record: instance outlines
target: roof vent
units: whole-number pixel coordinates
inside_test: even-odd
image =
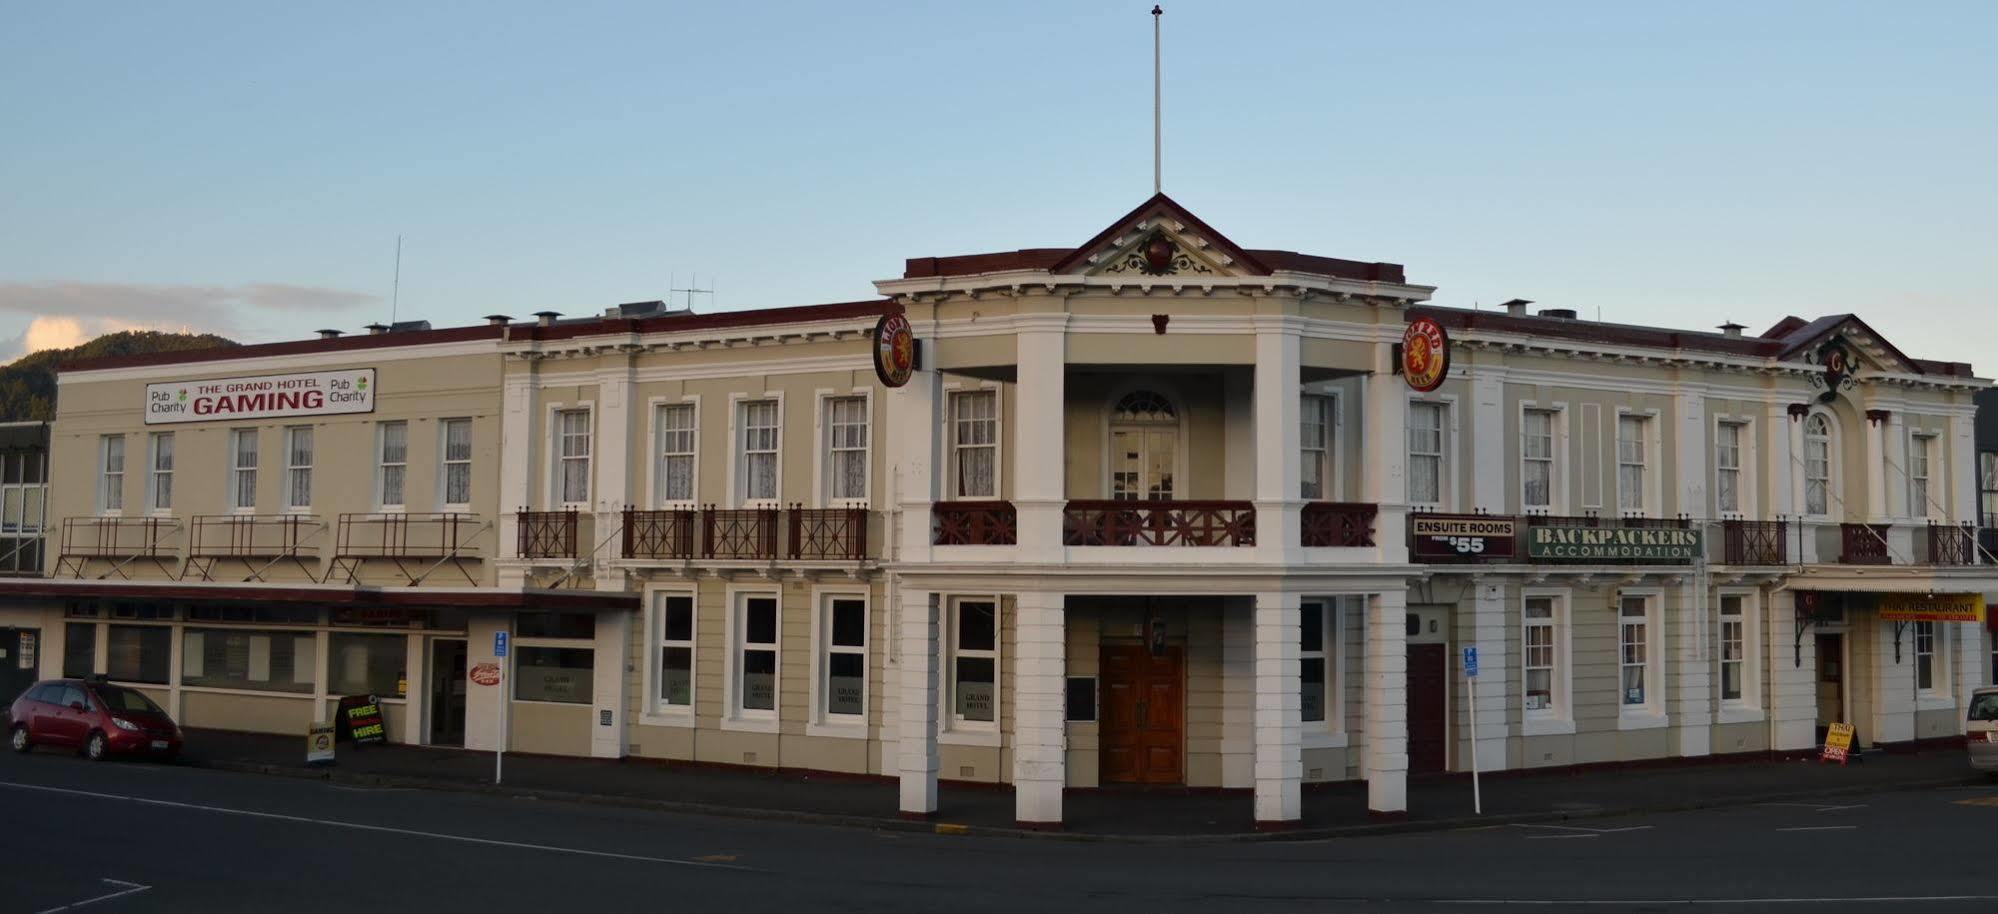
[[[543,327],[552,326],[560,315],[560,312],[550,311],[539,311],[534,312],[538,325]]]
[[[1532,300],[1512,299],[1502,304],[1508,316],[1523,317],[1527,315],[1527,306],[1532,304]]]
[[[342,335],[343,331],[335,329],[321,329],[316,331],[320,339],[335,339]]]
[[[1538,313],[1540,317],[1572,320],[1577,319],[1577,311],[1573,309],[1563,308],[1549,308],[1543,309]]]
[[[390,332],[397,332],[427,331],[433,328],[428,320],[398,321],[390,326]]]
[[[1745,327],[1746,326],[1730,321],[1718,326],[1725,336],[1729,338],[1742,338]]]
[[[503,326],[508,324],[511,320],[510,316],[501,314],[486,315],[484,319],[489,326]]]
[[[656,300],[620,304],[608,309],[605,316],[614,319],[629,319],[656,316],[666,313],[668,309],[667,302]]]
[[[389,329],[389,325],[378,323],[366,324],[364,329],[368,330],[369,335],[379,335],[387,333]]]

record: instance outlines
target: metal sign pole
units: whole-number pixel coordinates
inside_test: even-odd
[[[1478,756],[1478,717],[1476,693],[1476,683],[1478,676],[1478,655],[1476,646],[1464,648],[1464,660],[1469,696],[1469,711],[1471,738],[1470,751],[1474,806],[1474,815],[1482,815],[1481,801],[1480,770]]]
[[[506,660],[508,653],[508,633],[504,630],[494,632],[494,654],[499,668],[496,699],[495,773],[494,782],[496,786],[502,784],[504,748],[507,742],[506,719],[507,701],[506,688]]]

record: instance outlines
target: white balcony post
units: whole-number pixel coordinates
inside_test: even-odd
[[[1255,594],[1254,619],[1254,810],[1257,827],[1275,829],[1294,827],[1301,821],[1301,786],[1302,782],[1300,674],[1301,600],[1295,593],[1270,592]]]
[[[940,763],[937,745],[940,676],[939,637],[940,606],[937,593],[905,589],[900,592],[899,670],[900,688],[898,769],[900,782],[900,811],[903,816],[923,818],[934,815],[938,808],[938,775]]]
[[[517,558],[518,519],[515,512],[525,507],[534,507],[537,503],[531,483],[534,457],[538,450],[533,440],[538,399],[535,383],[535,363],[529,362],[514,369],[504,380],[500,451],[500,491],[496,507],[498,540],[496,553],[503,558]],[[503,587],[523,587],[525,577],[520,570],[501,567],[498,584]]]
[[[1677,428],[1671,439],[1676,443],[1676,480],[1667,480],[1674,494],[1673,501],[1677,512],[1687,515],[1697,525],[1704,527],[1704,520],[1709,516],[1707,496],[1708,438],[1705,388],[1681,386],[1675,393],[1673,415]],[[1667,517],[1673,513],[1674,507],[1662,507],[1662,513]]]
[[[1016,446],[1008,456],[1018,528],[1018,555],[1025,562],[1057,563],[1063,560],[1062,521],[1065,499],[1065,432],[1066,314],[1039,314],[1016,317],[1016,408],[1010,418],[1014,425]]]
[[[1474,365],[1468,367],[1471,391],[1470,435],[1464,450],[1473,462],[1471,503],[1473,508],[1493,514],[1507,514],[1510,500],[1506,488],[1509,464],[1517,460],[1517,455],[1508,453],[1504,425],[1505,417],[1504,370],[1495,366]],[[1557,505],[1566,493],[1552,493]],[[1481,644],[1481,664],[1484,656]]]
[[[1062,824],[1065,780],[1065,600],[1061,594],[1022,592],[1016,596],[1016,634],[1014,748],[1013,780],[1016,797],[1016,823],[1026,827],[1053,827]]]
[[[1791,751],[1810,748],[1815,742],[1816,708],[1816,661],[1815,638],[1809,630],[1800,633],[1796,612],[1795,591],[1786,589],[1769,594],[1767,602],[1768,637],[1763,659],[1768,671],[1768,713],[1772,751]]]
[[[1707,639],[1711,629],[1709,619],[1714,614],[1706,590],[1707,576],[1700,573],[1676,589],[1678,606],[1668,615],[1669,661],[1669,684],[1666,690],[1668,715],[1677,732],[1677,754],[1686,758],[1711,754],[1713,676]]]
[[[1290,564],[1301,560],[1300,337],[1298,329],[1282,318],[1259,319],[1255,342],[1254,388],[1255,470],[1256,549],[1261,562]]]
[[[1374,372],[1364,379],[1366,407],[1363,419],[1364,498],[1378,507],[1375,538],[1381,563],[1398,564],[1408,561],[1406,533],[1407,495],[1406,469],[1407,453],[1406,422],[1408,409],[1407,389],[1401,379],[1395,375],[1391,343],[1376,342]],[[1454,454],[1445,456],[1445,472],[1455,472],[1457,459]],[[1452,440],[1446,446],[1458,444]]]
[[[1397,815],[1407,812],[1407,691],[1406,590],[1392,590],[1371,595],[1366,613],[1364,653],[1365,719],[1364,775],[1367,782],[1369,813]]]
[[[1885,462],[1886,448],[1887,422],[1866,418],[1864,428],[1864,453],[1867,500],[1865,518],[1868,523],[1887,523],[1891,521],[1892,507],[1888,495],[1888,480]]]
[[[939,498],[938,482],[942,475],[935,470],[940,456],[941,431],[944,421],[941,410],[940,372],[929,366],[934,357],[934,340],[923,340],[923,364],[904,386],[887,391],[887,437],[893,476],[891,497],[899,515],[899,529],[889,531],[888,536],[895,538],[897,561],[921,563],[929,560],[932,543],[931,505]]]

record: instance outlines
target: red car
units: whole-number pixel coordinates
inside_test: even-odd
[[[171,759],[182,746],[182,732],[167,714],[141,692],[94,679],[62,679],[41,681],[29,689],[10,707],[10,739],[13,750],[24,753],[39,745],[74,748],[93,760],[116,754],[147,755]]]

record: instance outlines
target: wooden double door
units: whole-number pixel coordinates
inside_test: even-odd
[[[1153,784],[1180,784],[1184,782],[1184,652],[1182,647],[1168,646],[1155,656],[1147,645],[1105,645],[1101,649],[1102,712],[1099,726],[1100,780],[1106,783]]]

